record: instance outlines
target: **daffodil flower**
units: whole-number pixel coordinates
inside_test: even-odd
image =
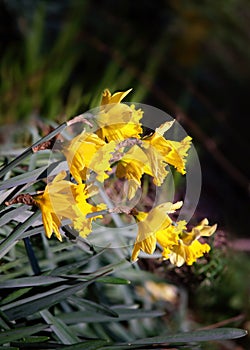
[[[66,172],[63,171],[56,176],[52,182],[48,183],[43,193],[34,196],[35,203],[38,205],[42,213],[42,219],[46,235],[49,239],[54,232],[56,236],[62,242],[62,237],[59,229],[62,224],[62,219],[69,219],[75,229],[79,231],[80,235],[84,237],[91,232],[91,223],[94,218],[86,218],[86,214],[104,209],[105,205],[95,206],[92,205],[87,202],[87,198],[91,197],[96,191],[92,186],[88,187],[84,184],[76,185],[69,181],[65,180]]]
[[[168,129],[172,126],[173,122],[166,121],[168,122],[163,123],[160,127],[156,129],[154,134],[148,137],[143,140],[143,147],[145,148],[145,152],[149,154],[149,158],[152,157],[150,154],[158,154],[162,156],[164,161],[168,164],[172,165],[182,174],[186,174],[185,164],[186,162],[187,152],[191,146],[191,142],[192,138],[190,136],[186,136],[183,140],[179,141],[173,141],[165,139],[163,135]]]
[[[154,207],[149,213],[139,212],[135,217],[138,222],[138,232],[136,240],[134,246],[132,254],[132,259],[133,261],[137,260],[140,250],[148,254],[153,254],[154,250],[155,251],[157,239],[157,234],[159,235],[161,232],[166,230],[172,223],[172,221],[168,214],[173,213],[182,206],[183,202],[170,203],[172,202],[167,202]],[[178,235],[169,237],[169,243],[174,244],[178,242]]]
[[[201,257],[206,253],[210,251],[210,246],[206,243],[202,243],[197,240],[201,237],[208,237],[212,235],[216,231],[217,225],[209,226],[206,218],[201,221],[202,222],[193,228],[192,228],[191,232],[187,232],[185,226],[183,230],[179,235],[179,239],[178,244],[171,247],[170,252],[164,255],[165,258],[170,259],[170,262],[174,264],[179,267],[185,263],[188,265],[192,265],[197,259]]]
[[[186,221],[184,220],[174,223],[168,215],[178,209],[182,206],[182,202],[178,202],[174,204],[168,202],[160,205],[154,208],[148,213],[140,212],[135,216],[138,222],[138,233],[132,254],[132,260],[135,261],[139,254],[140,250],[148,254],[153,254],[157,243],[161,245],[163,259],[169,259],[171,263],[179,267],[185,263],[188,265],[192,265],[197,259],[201,257],[210,250],[210,246],[206,243],[201,243],[197,240],[203,236],[211,236],[215,231],[218,225],[209,226],[206,218],[200,224],[196,226],[189,232],[187,232]]]
[[[174,141],[166,140],[163,135],[172,125],[175,121],[167,121],[158,128],[156,129],[154,134],[141,140],[141,146],[135,145],[129,150],[126,153],[118,163],[117,166],[116,174],[118,178],[124,178],[129,180],[129,186],[128,197],[129,199],[133,198],[137,190],[141,185],[141,178],[143,174],[147,174],[153,177],[153,183],[157,186],[161,186],[168,174],[167,165],[174,165],[181,174],[185,174],[185,167],[187,152],[191,145],[191,138],[188,136],[181,141]]]
[[[114,152],[116,144],[113,140],[107,143],[98,137],[96,134],[83,131],[82,133],[74,138],[68,143],[63,147],[63,152],[66,157],[70,172],[73,176],[77,182],[79,184],[89,176],[92,169],[96,174],[96,179],[101,182],[108,178],[107,171],[111,170],[110,165],[110,160],[112,157],[112,152]]]
[[[108,142],[112,140],[117,141],[121,141],[125,139],[133,137],[139,139],[142,132],[140,121],[143,115],[143,111],[140,109],[136,110],[134,105],[129,106],[125,104],[120,103],[121,101],[132,89],[130,89],[124,92],[118,92],[112,95],[108,89],[106,89],[103,94],[101,103],[100,110],[97,117],[97,122],[100,129],[95,132],[102,139],[108,141]]]

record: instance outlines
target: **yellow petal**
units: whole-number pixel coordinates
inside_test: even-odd
[[[154,234],[148,235],[145,239],[144,237],[144,233],[142,230],[141,234],[138,234],[138,236],[132,252],[132,256],[131,257],[132,261],[136,261],[140,251],[141,250],[146,253],[149,254],[153,254],[154,251],[156,246],[156,239]]]
[[[182,202],[178,202],[174,204],[169,202],[158,205],[148,213],[144,213],[140,212],[136,215],[136,220],[142,220],[138,222],[138,232],[132,255],[132,260],[136,260],[138,256],[140,250],[141,250],[151,255],[154,251],[156,246],[157,234],[160,231],[165,229],[171,225],[172,221],[166,213],[171,212],[182,205]]]
[[[186,136],[181,142],[176,141],[172,141],[168,140],[168,144],[169,143],[171,147],[171,151],[167,154],[166,153],[165,159],[168,163],[174,166],[177,170],[179,172],[182,174],[186,174],[185,166],[187,154],[188,151],[191,146],[191,142],[192,138],[190,136]]]
[[[108,178],[108,176],[105,172],[111,170],[110,164],[110,160],[112,157],[112,152],[114,152],[116,147],[116,143],[114,141],[110,141],[110,142],[99,148],[97,152],[93,156],[90,163],[88,165],[89,169],[93,170],[96,174],[97,174],[96,179],[101,182],[105,182],[103,181]]]
[[[156,236],[157,242],[163,247],[161,248],[166,248],[166,249],[174,245],[178,245],[179,239],[179,234],[186,226],[185,227],[186,222],[185,221],[181,221],[177,226],[173,226],[170,222],[168,226],[164,227],[164,229],[157,231]]]
[[[198,240],[194,240],[191,245],[185,245],[180,242],[178,245],[173,246],[170,248],[171,252],[169,255],[170,262],[175,265],[179,267],[183,265],[185,263],[188,265],[192,265],[197,259],[201,257],[210,250],[210,246],[207,244],[201,244]]]
[[[174,166],[180,174],[185,174],[186,170],[185,171],[185,167],[187,152],[191,146],[191,137],[188,136],[181,141],[180,142],[176,141],[167,140],[162,136],[158,133],[154,133],[153,135],[148,138],[144,140],[144,148],[154,147],[163,158],[165,162],[169,164]]]
[[[88,133],[84,131],[82,133],[71,140],[69,144],[64,147],[63,152],[65,154],[70,171],[73,176],[78,183],[82,183],[82,180],[86,180],[86,174],[91,162],[94,164],[93,158],[97,156],[98,150],[104,146],[106,146],[106,143],[96,135],[92,133]],[[104,156],[107,157],[108,155]]]
[[[121,141],[128,138],[132,137],[139,138],[142,132],[142,128],[140,122],[139,122],[143,115],[143,111],[140,109],[136,110],[134,105],[129,106],[124,104],[114,104],[110,105],[104,109],[101,109],[96,119],[100,129],[95,132],[101,139],[109,141],[113,140],[116,141]]]
[[[185,263],[186,259],[186,252],[184,246],[180,245],[176,245],[171,249],[171,253],[169,255],[169,259],[172,264],[178,267],[180,267]]]
[[[211,248],[210,247],[208,244],[202,244],[197,240],[195,240],[190,246],[186,246],[185,248],[186,252],[186,262],[188,265],[192,265],[198,258],[202,257],[205,253],[209,252]]]
[[[217,225],[210,226],[208,225],[208,221],[207,219],[203,219],[197,226],[193,227],[191,231],[190,232],[184,231],[180,236],[180,237],[185,245],[189,245],[194,241],[200,237],[205,236],[209,237],[210,236],[216,231]]]
[[[154,147],[150,147],[146,149],[145,148],[145,153],[148,159],[149,167],[150,165],[151,172],[154,178],[153,183],[157,186],[161,186],[165,179],[168,174],[168,172],[166,169],[166,164],[163,157],[160,155]]]
[[[94,211],[98,211],[100,206],[94,206],[87,202],[87,198],[90,197],[94,190],[94,188],[81,183],[77,185],[62,179],[66,176],[64,172],[55,177],[53,181],[47,185],[42,195],[34,196],[35,201],[40,208],[42,213],[42,218],[46,235],[49,239],[54,233],[61,242],[62,238],[59,229],[61,225],[61,221],[64,219],[69,219],[77,229],[84,232],[85,235],[91,231],[91,223],[94,218],[88,219],[87,220],[86,215]]]
[[[111,91],[110,93],[109,89],[105,89],[102,95],[101,105],[103,105],[115,103],[120,103],[122,99],[126,97],[132,90],[132,88],[128,90],[123,92],[117,92],[112,95],[111,96]]]
[[[153,174],[148,166],[148,161],[146,156],[142,149],[135,144],[124,156],[119,162],[116,169],[116,176],[119,178],[124,178],[129,180],[129,184],[128,197],[129,200],[134,197],[137,190],[141,185],[141,178],[144,173],[151,175]]]

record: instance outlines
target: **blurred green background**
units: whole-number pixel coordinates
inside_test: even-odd
[[[179,121],[193,140],[199,155],[202,168],[202,192],[196,214],[197,220],[207,216],[212,223],[217,222],[222,233],[236,245],[232,248],[245,251],[245,255],[238,259],[232,270],[235,274],[230,283],[244,294],[237,295],[238,311],[245,297],[249,298],[248,272],[250,246],[249,239],[250,218],[249,211],[249,174],[250,170],[249,129],[250,29],[250,2],[246,0],[195,1],[175,0],[142,1],[88,0],[83,1],[1,0],[0,5],[0,62],[1,66],[0,91],[0,125],[19,124],[41,119],[62,122],[75,115],[98,105],[102,90],[107,87],[112,91],[134,88],[128,100],[149,104],[163,110]],[[208,307],[226,298],[224,293],[215,300],[208,299]],[[1,133],[1,144],[8,136]]]

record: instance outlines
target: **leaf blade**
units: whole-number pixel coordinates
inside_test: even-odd
[[[79,342],[79,338],[74,334],[64,322],[56,317],[55,317],[47,310],[44,310],[40,311],[40,314],[48,325],[50,325],[50,327],[61,341],[63,343],[61,344],[69,345],[74,344]]]
[[[37,325],[36,325],[28,327],[24,327],[16,328],[6,331],[1,332],[0,335],[0,345],[14,341],[22,338],[39,332],[43,330],[48,326],[43,324],[39,324]]]

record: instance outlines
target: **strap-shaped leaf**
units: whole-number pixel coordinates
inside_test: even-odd
[[[46,323],[50,325],[50,327],[60,340],[62,344],[74,344],[79,342],[80,340],[79,339],[69,327],[61,320],[56,317],[55,317],[47,310],[41,310],[40,313]]]
[[[46,328],[48,326],[45,324],[38,324],[38,325],[27,327],[22,327],[13,329],[6,331],[0,332],[0,345],[11,342],[16,340],[21,339],[28,336],[39,332]]]
[[[101,314],[97,314],[87,310],[61,314],[60,317],[65,323],[70,324],[85,322],[87,323],[94,322],[117,322],[143,318],[150,318],[163,316],[165,313],[161,311],[156,310],[149,310],[149,311],[134,309],[114,309],[118,316],[119,317],[112,317],[107,315]]]
[[[1,213],[0,223],[0,227],[8,223],[12,220],[19,221],[17,222],[22,222],[26,220],[30,216],[30,212],[26,209],[28,209],[28,206],[24,205],[21,206],[16,208],[9,208],[5,211]]]
[[[115,311],[110,308],[106,306],[86,299],[80,298],[76,296],[73,296],[69,298],[69,301],[74,305],[78,307],[83,308],[87,310],[91,310],[94,313],[98,313],[106,315],[113,317],[119,317],[119,316]]]
[[[58,174],[60,171],[69,169],[68,168],[67,163],[66,161],[60,161],[62,162],[57,162],[53,163],[48,166],[44,166],[40,168],[34,170],[14,177],[0,183],[0,190],[3,190],[17,186],[29,183],[31,184],[41,179],[46,178],[50,175],[50,176]]]
[[[65,347],[60,347],[60,350],[90,350],[107,349],[111,349],[113,348],[108,346],[109,342],[105,340],[89,340],[80,343]],[[106,346],[107,344],[107,348]]]
[[[27,287],[45,285],[53,284],[54,283],[66,281],[66,279],[60,277],[44,276],[31,276],[33,277],[29,277],[17,278],[12,280],[8,280],[3,283],[0,283],[0,289],[9,288],[16,288]]]
[[[78,291],[83,289],[92,283],[97,280],[97,278],[103,275],[105,273],[101,273],[103,274],[97,275],[88,281],[86,281],[74,284],[72,287],[65,285],[53,289],[43,293],[33,295],[33,296],[22,299],[17,301],[13,303],[2,306],[2,309],[10,320],[19,319],[23,317],[26,317],[44,309],[48,308],[64,300]]]
[[[31,215],[25,222],[20,225],[18,225],[6,239],[1,242],[0,247],[0,258],[2,258],[15,244],[20,238],[20,237],[25,230],[34,223],[41,214],[40,211],[37,211]]]
[[[209,341],[234,339],[238,338],[243,337],[247,334],[246,330],[234,328],[216,328],[218,329],[193,331],[189,332],[173,334],[174,335],[159,336],[148,338],[137,340],[131,343],[131,345],[139,345],[161,344],[165,344],[163,343],[169,344],[197,342]]]

